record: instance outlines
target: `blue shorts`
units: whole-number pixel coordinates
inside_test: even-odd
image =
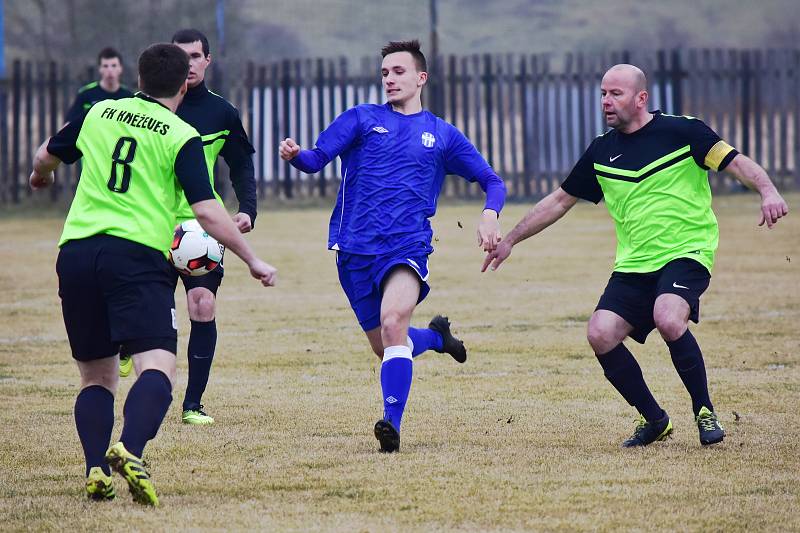
[[[401,250],[383,255],[360,255],[338,251],[336,258],[340,283],[363,330],[368,331],[380,326],[380,312],[384,280],[389,272],[401,265],[406,266],[416,273],[420,281],[420,292],[417,303],[421,303],[431,290],[427,283],[428,275],[428,255],[424,253],[420,255],[416,250]]]
[[[114,356],[118,353],[129,355],[155,349],[163,349],[175,354],[177,346],[177,332],[175,320],[174,288],[175,270],[161,252],[138,243],[109,235],[97,235],[83,239],[69,241],[61,247],[56,265],[64,321],[74,359],[86,361]]]

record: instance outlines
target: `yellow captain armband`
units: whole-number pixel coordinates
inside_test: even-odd
[[[725,158],[734,148],[726,143],[727,142],[721,140],[714,144],[707,154],[704,161],[704,165],[714,170],[718,170],[720,165]]]

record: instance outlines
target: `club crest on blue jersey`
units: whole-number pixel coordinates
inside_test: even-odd
[[[372,128],[372,130],[378,133],[382,133],[383,134],[388,133],[388,130],[382,126],[376,126]]]
[[[429,132],[423,132],[421,138],[422,143],[425,147],[429,148],[433,147],[434,144],[436,140],[433,134]]]

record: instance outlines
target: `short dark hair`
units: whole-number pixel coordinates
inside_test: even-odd
[[[205,57],[208,57],[210,51],[208,39],[203,33],[198,30],[189,28],[191,29],[182,29],[177,31],[172,37],[171,42],[178,44],[187,44],[199,41],[201,42],[203,53]]]
[[[415,60],[416,66],[418,71],[423,72],[427,72],[427,64],[426,59],[420,48],[420,42],[416,39],[409,41],[391,41],[381,49],[381,54],[383,58],[390,54],[400,52],[409,52]]]
[[[97,64],[99,65],[103,59],[110,59],[115,58],[119,59],[119,63],[122,64],[123,62],[121,54],[117,50],[112,47],[104,47],[99,53],[97,57]]]
[[[168,43],[158,43],[149,46],[139,57],[138,64],[138,70],[141,90],[146,94],[155,98],[169,98],[175,96],[179,91],[181,86],[187,79],[189,71],[189,57],[181,48],[176,45]]]

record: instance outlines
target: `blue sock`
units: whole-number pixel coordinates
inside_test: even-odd
[[[107,389],[99,385],[92,385],[81,390],[76,399],[74,410],[75,421],[77,430],[84,452],[86,464],[86,475],[88,476],[91,467],[100,467],[106,475],[110,475],[110,469],[104,458],[109,445],[114,422],[114,395]]]
[[[399,432],[403,414],[411,386],[412,381],[413,367],[411,351],[408,346],[392,346],[385,348],[380,377],[381,381],[382,393],[384,400],[384,419],[390,421]]]
[[[601,365],[608,380],[631,406],[635,407],[646,420],[653,421],[662,418],[664,413],[650,391],[645,382],[639,365],[631,353],[621,342],[620,344],[605,354],[596,356]]]
[[[200,409],[201,399],[207,385],[214,356],[217,337],[217,331],[215,319],[208,322],[192,321],[190,336],[188,344],[188,381],[182,410],[195,410]]]
[[[138,457],[142,457],[143,450],[147,442],[155,437],[172,400],[172,388],[168,377],[161,370],[149,369],[142,373],[131,388],[127,397],[124,407],[124,425],[120,439],[127,450]]]
[[[694,337],[687,328],[685,333],[677,340],[666,342],[672,358],[673,363],[679,375],[691,397],[695,416],[699,413],[700,409],[704,406],[713,412],[713,408],[709,395],[707,379],[702,353],[699,346]]]
[[[426,351],[430,349],[441,352],[443,348],[443,341],[441,335],[437,332],[428,328],[423,329],[410,327],[408,328],[409,345],[412,351],[412,357],[416,357]]]

